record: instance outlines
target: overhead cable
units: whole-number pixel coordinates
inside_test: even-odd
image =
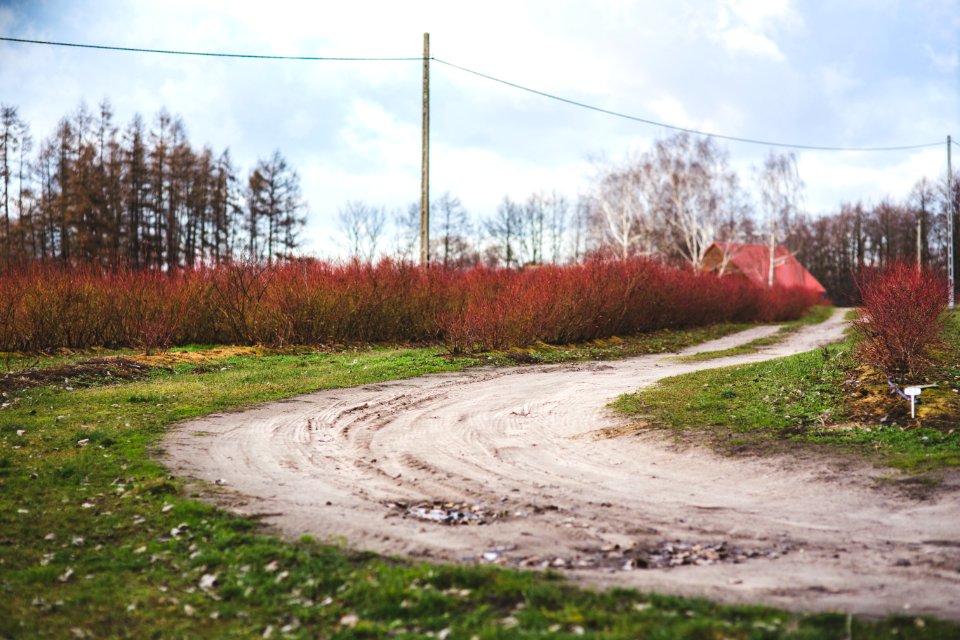
[[[422,61],[423,57],[333,57],[276,55],[233,53],[209,52],[178,50],[142,48],[48,41],[6,37],[0,37],[0,41],[89,49],[126,52],[131,53],[143,53],[203,57],[254,59],[314,61]]]
[[[912,150],[940,146],[942,142],[892,146],[853,147],[804,144],[763,140],[716,133],[674,125],[616,111],[553,94],[506,80],[434,57],[428,58],[441,64],[503,85],[581,108],[632,121],[677,131],[735,142],[773,147],[818,151],[876,152]],[[102,45],[29,39],[0,36],[0,41],[86,49],[139,53],[202,57],[302,61],[423,61],[424,57],[350,57],[277,55],[211,52]],[[959,146],[960,142],[952,141]]]
[[[898,151],[940,146],[942,142],[895,146],[855,147],[826,146],[768,141],[709,132],[665,123],[623,113],[577,101],[515,83],[458,65],[438,58],[431,58],[436,62],[510,87],[575,106],[629,120],[677,131],[742,143],[807,150],[832,151]]]

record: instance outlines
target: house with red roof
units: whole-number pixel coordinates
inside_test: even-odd
[[[743,244],[714,242],[705,253],[702,265],[705,271],[715,272],[725,275],[734,275],[746,278],[760,286],[768,286],[771,266],[769,244]],[[822,296],[826,293],[825,289],[791,252],[781,245],[775,247],[773,266],[773,281],[775,286],[788,287],[800,287],[816,292]]]

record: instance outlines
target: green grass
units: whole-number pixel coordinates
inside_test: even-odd
[[[714,605],[708,602],[616,589],[600,592],[576,588],[557,576],[474,566],[438,566],[360,554],[306,538],[292,543],[264,534],[255,520],[241,518],[196,500],[185,485],[152,460],[150,453],[170,424],[178,420],[314,390],[459,369],[474,362],[440,357],[436,349],[368,349],[337,353],[310,353],[228,358],[198,374],[194,364],[154,371],[149,380],[72,390],[47,385],[11,394],[0,412],[0,637],[251,638],[273,629],[272,637],[415,638],[449,629],[451,638],[575,637],[618,638],[819,638],[844,636],[847,620],[842,614],[798,615],[763,607]],[[918,623],[913,617],[851,623],[856,638],[943,637],[959,632],[956,626],[930,619]]]
[[[795,451],[799,443],[861,457],[913,473],[922,473],[960,466],[960,430],[928,427],[910,419],[906,403],[894,407],[907,416],[884,423],[848,425],[849,402],[844,383],[856,366],[853,337],[844,342],[799,355],[743,366],[705,370],[665,379],[657,385],[640,393],[623,395],[611,405],[618,411],[639,418],[643,425],[670,429],[680,436],[705,442],[727,453],[753,453]],[[925,390],[931,404],[938,395],[952,403],[946,405],[954,425],[960,422],[958,403],[951,393],[960,380],[960,366],[955,355],[960,352],[960,322],[955,315],[950,324],[947,338],[950,349],[944,360],[946,364],[930,375],[939,388]]]
[[[591,342],[565,345],[554,345],[539,343],[530,347],[498,352],[465,354],[456,358],[462,366],[489,364],[501,366],[540,363],[546,364],[590,360],[604,360],[643,355],[675,352],[687,347],[746,329],[751,325],[739,323],[723,323],[681,330],[667,329],[631,336],[600,339]],[[128,349],[110,349],[98,348],[78,351],[64,350],[54,354],[0,353],[0,371],[18,371],[74,364],[94,357],[123,356],[138,356],[139,352]],[[291,347],[273,350],[253,346],[247,350],[265,354],[298,356],[362,351],[389,348],[382,345],[355,345],[332,350],[319,350],[309,347]],[[218,349],[219,345],[186,345],[169,349],[166,354],[190,354]],[[416,345],[394,345],[395,349],[415,349]],[[437,349],[431,349],[437,356],[450,357]]]
[[[653,354],[673,353],[693,345],[719,338],[749,328],[748,324],[725,323],[682,330],[666,329],[638,335],[595,340],[591,342],[569,345],[552,345],[541,343],[528,348],[517,348],[502,352],[486,353],[470,356],[480,361],[503,366],[514,364],[544,364],[593,360],[606,360]]]
[[[702,361],[757,352],[761,348],[778,344],[803,327],[824,322],[832,315],[834,307],[821,305],[812,307],[804,316],[799,319],[782,324],[777,332],[769,336],[758,338],[738,346],[722,350],[710,351],[684,356],[677,356],[676,361]]]

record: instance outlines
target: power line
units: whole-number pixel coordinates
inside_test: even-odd
[[[86,49],[114,51],[133,53],[143,53],[203,57],[253,59],[313,61],[422,61],[423,57],[333,57],[274,55],[208,52],[128,47],[36,40],[7,37],[0,37],[0,41]]]
[[[941,142],[896,146],[868,147],[848,147],[813,145],[768,141],[709,132],[670,124],[612,110],[556,95],[499,78],[434,57],[348,57],[300,56],[212,52],[115,46],[26,39],[0,36],[0,41],[86,49],[139,53],[203,57],[246,59],[313,61],[421,61],[428,59],[455,69],[520,90],[578,107],[616,117],[672,130],[736,142],[774,147],[823,151],[901,151],[940,146]]]
[[[838,147],[775,142],[720,134],[682,127],[627,114],[592,105],[535,89],[499,78],[477,71],[434,57],[433,60],[441,64],[517,89],[575,106],[617,117],[633,121],[683,132],[737,142],[777,147],[807,150],[834,151],[898,151],[940,146],[943,142],[937,142],[911,145],[878,147]]]

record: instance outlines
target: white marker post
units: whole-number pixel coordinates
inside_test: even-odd
[[[910,400],[911,408],[911,418],[915,418],[915,403],[916,397],[921,395],[922,391],[921,387],[912,386],[904,389],[904,394],[908,396]]]

